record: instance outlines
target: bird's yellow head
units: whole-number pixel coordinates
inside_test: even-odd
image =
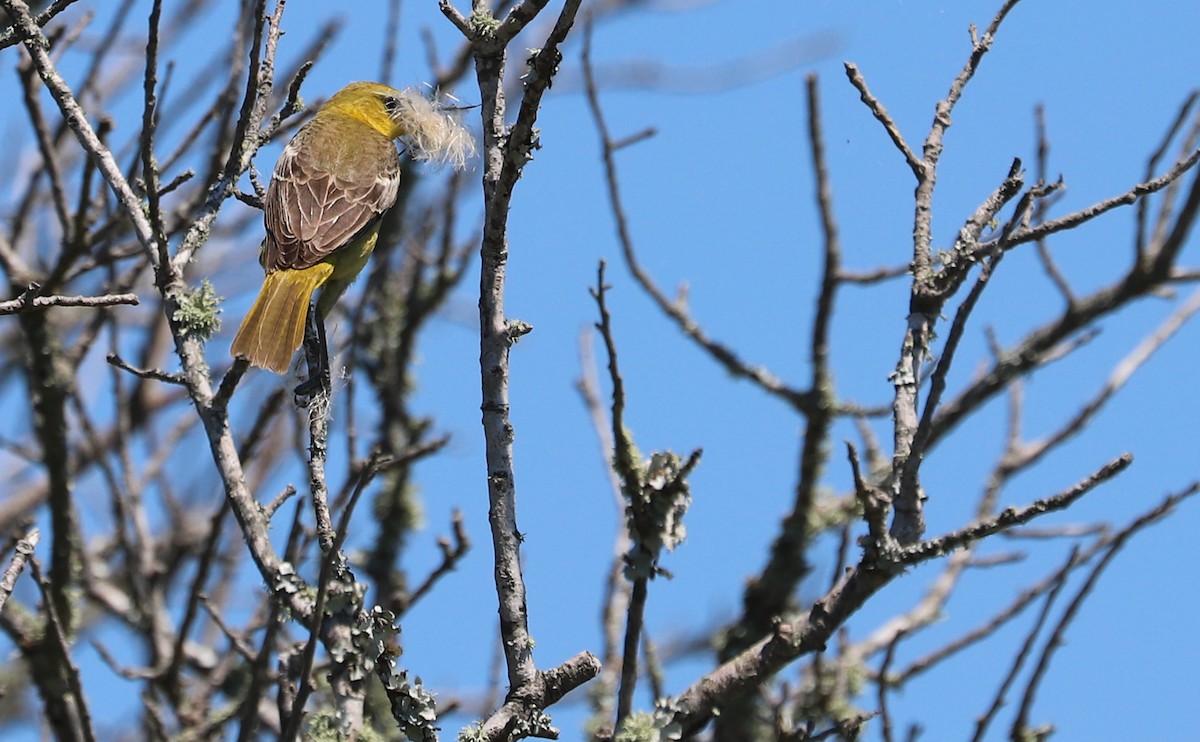
[[[459,119],[456,111],[452,111],[437,101],[432,101],[413,89],[399,90],[383,84],[371,82],[354,82],[341,89],[324,104],[319,113],[339,113],[362,121],[390,139],[402,139],[415,159],[448,164],[460,170],[475,153],[474,139]]]

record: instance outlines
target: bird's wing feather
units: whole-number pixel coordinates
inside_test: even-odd
[[[350,137],[314,118],[286,147],[278,162],[269,187],[265,204],[266,241],[262,258],[264,267],[269,272],[285,268],[302,269],[318,263],[349,242],[360,232],[371,225],[396,201],[400,171],[393,142],[373,132],[359,132],[363,136]]]

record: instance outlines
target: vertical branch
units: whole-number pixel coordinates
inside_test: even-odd
[[[24,102],[42,159],[42,166],[49,182],[49,189],[54,210],[63,231],[63,243],[68,244],[73,242],[72,223],[68,215],[68,209],[60,164],[53,137],[42,113],[38,97],[38,85],[34,82],[35,71],[32,65],[23,61],[18,68],[24,95]]]
[[[623,721],[632,713],[634,692],[636,688],[638,676],[638,654],[643,628],[645,611],[648,594],[648,579],[644,577],[636,577],[632,582],[623,647],[622,661],[616,713],[615,729],[620,730]]]
[[[148,22],[149,26],[147,39],[141,150],[143,178],[147,201],[147,212],[158,250],[158,261],[164,265],[169,259],[167,240],[160,205],[160,192],[158,164],[154,152],[155,135],[157,124],[157,74],[159,23],[161,12],[161,0],[154,0]]]
[[[78,566],[81,542],[75,505],[67,410],[73,387],[73,374],[63,346],[54,308],[20,312],[18,319],[28,350],[25,371],[27,390],[32,409],[32,426],[41,450],[40,461],[46,473],[51,536],[47,599],[64,622],[63,630],[72,634],[77,616],[72,605],[71,592]]]
[[[836,397],[829,365],[829,336],[841,268],[841,249],[822,132],[818,80],[814,74],[806,79],[807,126],[817,206],[823,236],[821,276],[809,350],[811,369],[810,405],[804,409],[805,424],[798,465],[797,481],[792,509],[781,524],[779,533],[772,544],[769,559],[762,572],[749,582],[743,596],[743,614],[738,623],[728,631],[719,653],[720,660],[728,660],[767,634],[778,616],[785,614],[792,605],[796,588],[811,569],[807,554],[813,538],[812,514],[828,453],[828,438],[836,404]],[[752,709],[753,697],[745,696],[732,702],[733,706],[717,720],[719,739],[737,739],[753,736],[758,722]]]
[[[673,549],[683,538],[683,530],[679,524],[691,500],[686,479],[699,461],[700,451],[695,451],[681,467],[679,458],[669,452],[653,454],[647,462],[640,461],[634,441],[624,422],[625,388],[619,368],[611,318],[605,298],[607,287],[604,281],[605,261],[599,261],[596,287],[591,292],[601,317],[596,326],[602,337],[608,358],[608,369],[613,390],[611,410],[613,447],[612,469],[618,479],[625,503],[626,528],[629,533],[629,549],[623,559],[623,575],[632,583],[627,613],[614,728],[618,732],[632,711],[634,694],[638,678],[638,654],[642,641],[649,580],[661,572],[658,562],[661,551]]]
[[[641,493],[642,484],[634,446],[624,422],[625,394],[623,378],[620,373],[609,311],[605,300],[606,286],[604,282],[605,262],[601,261],[598,268],[596,289],[591,292],[598,308],[600,321],[597,326],[603,340],[608,360],[608,370],[612,388],[611,425],[613,442],[612,468],[618,478],[626,501],[627,513]],[[632,575],[621,661],[614,729],[620,730],[622,723],[630,714],[638,675],[638,655],[644,620],[650,573]],[[631,521],[626,530],[632,529],[632,518],[627,514],[626,519]]]
[[[381,62],[381,66],[378,81],[389,85],[394,68],[400,20],[401,0],[389,0],[387,10],[384,34],[384,47]]]
[[[480,358],[482,385],[482,422],[484,430],[495,580],[499,602],[501,632],[512,696],[533,693],[539,678],[532,654],[532,640],[529,636],[525,587],[519,559],[520,535],[516,523],[516,494],[513,459],[514,430],[509,413],[509,350],[513,342],[531,329],[527,324],[508,320],[504,311],[504,293],[508,254],[507,220],[513,187],[537,145],[534,127],[542,94],[548,88],[561,56],[557,49],[571,27],[582,0],[567,0],[543,48],[534,52],[528,60],[525,90],[517,120],[510,131],[506,125],[506,106],[503,89],[508,43],[536,16],[547,0],[527,0],[516,5],[503,20],[491,18],[484,5],[474,4],[472,18],[468,21],[446,0],[441,0],[440,8],[471,42],[480,94],[483,129],[483,161],[484,231],[481,242],[480,311]]]
[[[623,574],[624,557],[632,544],[625,521],[622,482],[614,467],[615,445],[611,425],[604,411],[600,397],[598,373],[592,347],[592,335],[589,328],[580,337],[581,376],[577,384],[599,440],[601,453],[610,482],[618,519],[613,548],[613,558],[605,582],[601,624],[603,635],[602,661],[604,669],[589,695],[596,723],[606,723],[615,713],[614,702],[617,692],[620,666],[621,617],[628,613],[631,589]],[[585,50],[589,38],[585,35]]]
[[[916,467],[910,464],[910,458],[921,454],[912,447],[918,428],[918,402],[921,371],[927,359],[934,329],[945,295],[937,290],[932,245],[932,202],[945,132],[953,122],[950,115],[992,44],[1000,25],[1019,0],[1006,0],[981,37],[972,24],[971,31],[972,51],[966,63],[954,80],[946,97],[937,103],[933,122],[924,144],[915,194],[912,271],[913,277],[908,320],[898,361],[892,375],[894,389],[893,414],[894,429],[893,444],[892,498],[895,510],[891,534],[902,544],[916,543],[925,529],[921,487],[915,477]],[[914,475],[907,478],[901,475],[906,470]]]
[[[511,690],[531,685],[536,675],[528,626],[525,586],[519,559],[520,537],[516,521],[516,497],[513,457],[514,430],[509,415],[509,350],[516,335],[511,333],[504,309],[504,291],[507,263],[507,204],[510,193],[505,193],[505,101],[502,89],[506,55],[504,47],[488,51],[476,50],[476,70],[482,98],[485,223],[481,244],[480,313],[480,357],[482,388],[482,421],[485,440],[490,523],[493,541],[494,575],[499,600],[500,628]]]
[[[329,507],[325,465],[327,458],[328,423],[332,401],[328,387],[324,387],[310,402],[309,417],[309,429],[310,439],[308,464],[317,535],[322,555],[330,556],[334,541],[334,530]],[[316,311],[310,311],[310,315],[315,315]],[[317,317],[316,321],[319,325],[321,320]]]
[[[480,94],[483,131],[483,171],[484,222],[481,242],[480,311],[480,355],[482,403],[495,581],[499,606],[501,638],[510,686],[507,702],[478,727],[478,737],[491,740],[511,739],[518,723],[520,735],[558,735],[542,710],[600,672],[599,662],[585,651],[549,671],[539,672],[534,664],[519,550],[521,537],[516,525],[513,443],[514,432],[509,413],[508,380],[508,351],[514,341],[532,328],[526,323],[506,319],[503,306],[507,250],[507,219],[513,187],[538,144],[534,127],[542,94],[548,88],[561,57],[558,48],[571,27],[582,0],[567,0],[544,46],[528,57],[523,100],[515,125],[507,129],[503,88],[507,46],[544,6],[546,0],[526,0],[515,5],[503,20],[497,20],[482,0],[473,0],[470,21],[447,0],[438,0],[441,11],[467,38],[474,58]]]
[[[1136,209],[1136,224],[1134,260],[1135,264],[1141,263],[1149,246],[1160,243],[1171,212],[1170,199],[1164,199],[1159,212],[1159,219],[1151,232],[1148,225],[1149,211],[1151,207],[1151,199],[1139,199]],[[1160,163],[1170,147],[1171,143],[1182,129],[1190,117],[1192,107],[1200,97],[1200,91],[1193,91],[1182,103],[1172,123],[1167,129],[1159,146],[1147,160],[1146,169],[1143,181],[1151,180]],[[1196,123],[1194,122],[1187,138],[1191,140],[1196,134]],[[1191,149],[1186,143],[1184,149]]]
[[[42,641],[49,644],[57,655],[58,671],[64,675],[67,688],[69,688],[71,717],[70,721],[71,739],[80,739],[86,742],[95,742],[96,738],[86,697],[83,690],[79,669],[71,658],[67,636],[69,631],[55,605],[55,600],[50,586],[44,578],[36,559],[32,557],[29,561],[32,575],[43,595],[46,614],[46,636]],[[59,732],[63,731],[63,727],[56,727]],[[62,702],[68,699],[57,699]]]

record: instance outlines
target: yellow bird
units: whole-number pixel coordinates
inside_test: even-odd
[[[401,91],[379,83],[355,82],[336,92],[290,140],[275,167],[264,204],[266,236],[259,259],[267,275],[257,299],[242,322],[230,351],[256,366],[283,374],[303,341],[305,322],[314,290],[324,286],[316,306],[321,321],[365,265],[376,244],[381,218],[396,202],[401,173],[394,141],[400,138],[414,159],[441,162],[460,169],[474,153],[474,140],[453,113],[414,90]]]

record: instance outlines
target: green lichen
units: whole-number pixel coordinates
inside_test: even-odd
[[[203,342],[207,340],[221,328],[221,322],[219,317],[221,297],[217,296],[213,285],[206,279],[201,284],[199,288],[182,293],[177,298],[178,307],[173,314],[173,319],[180,324],[185,334],[196,338]]]

